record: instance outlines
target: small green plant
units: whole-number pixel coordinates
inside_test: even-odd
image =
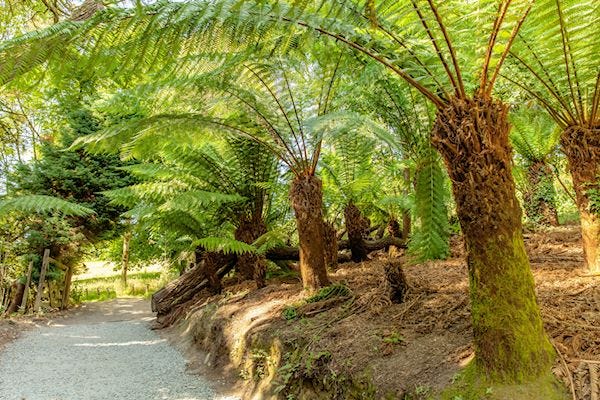
[[[326,287],[322,288],[316,293],[306,299],[306,303],[314,303],[320,301],[326,300],[335,297],[341,297],[350,296],[352,293],[350,289],[344,284],[337,283]]]
[[[404,337],[400,334],[395,331],[390,334],[384,337],[383,340],[386,343],[394,344],[394,345],[398,344],[402,344],[404,341]]]
[[[430,387],[428,386],[424,386],[417,386],[414,393],[419,396],[423,396],[427,395],[430,391]]]
[[[260,349],[254,349],[251,354],[251,358],[253,361],[253,375],[256,380],[260,380],[266,376],[268,372],[269,353],[264,350]]]
[[[284,319],[290,321],[296,319],[298,316],[298,312],[296,307],[292,306],[288,306],[283,310],[282,315]]]

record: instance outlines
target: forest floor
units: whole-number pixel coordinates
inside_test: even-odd
[[[3,334],[3,346],[0,350],[0,399],[13,400],[78,400],[85,399],[172,400],[177,399],[196,400],[235,399],[217,394],[218,383],[190,373],[183,357],[166,339],[150,329],[150,322],[154,320],[148,301],[137,299],[118,299],[104,302],[88,303],[64,313],[50,315],[46,318],[7,320],[0,321],[0,330]]]
[[[204,360],[206,364],[230,370],[232,374],[244,377],[248,398],[267,398],[265,385],[254,382],[274,373],[257,370],[257,359],[271,357],[274,350],[257,350],[256,345],[276,337],[277,342],[296,345],[302,343],[301,353],[313,357],[292,365],[290,359],[276,361],[279,370],[270,385],[276,385],[283,395],[294,379],[318,379],[317,366],[324,367],[332,377],[359,377],[367,375],[374,397],[425,399],[452,382],[458,372],[473,356],[466,262],[462,244],[459,238],[453,238],[450,259],[410,265],[402,256],[398,260],[405,262],[404,270],[410,289],[404,304],[392,304],[387,296],[383,268],[388,259],[387,253],[372,254],[374,260],[363,263],[344,263],[331,273],[331,281],[346,284],[351,290],[351,296],[339,302],[304,304],[300,283],[293,280],[280,279],[271,281],[266,288],[256,290],[251,282],[230,282],[223,294],[211,297],[199,296],[179,323],[171,329],[193,338],[196,346],[209,354]],[[592,399],[591,391],[593,387],[600,393],[598,378],[600,372],[600,277],[588,275],[584,267],[578,226],[564,226],[524,235],[536,284],[537,294],[546,330],[558,352],[554,373],[579,400]],[[299,365],[311,365],[312,371],[299,372]],[[294,372],[282,378],[285,368]],[[290,317],[291,305],[297,315]],[[247,368],[249,358],[253,360],[252,367]]]

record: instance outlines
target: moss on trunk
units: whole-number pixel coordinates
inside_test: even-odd
[[[548,373],[553,361],[553,349],[544,331],[536,299],[533,279],[522,236],[521,210],[515,194],[515,187],[512,175],[512,150],[509,143],[508,107],[500,102],[478,97],[471,99],[452,99],[446,108],[438,111],[432,141],[444,158],[452,184],[458,215],[465,240],[470,284],[471,308],[475,349],[475,364],[479,372],[498,382],[526,382]]]
[[[349,245],[351,252],[351,259],[355,262],[360,262],[368,259],[368,253],[365,244],[364,238],[369,228],[369,223],[367,219],[363,217],[362,213],[354,203],[351,200],[344,209],[344,213],[346,229],[348,236]]]
[[[290,195],[291,202],[295,212],[299,239],[300,259],[300,270],[304,287],[310,290],[321,288],[329,284],[325,263],[324,221],[322,211],[322,183],[318,177],[311,175],[294,178],[291,186]]]
[[[598,248],[600,244],[600,216],[591,207],[590,193],[600,191],[599,177],[600,171],[600,127],[592,128],[573,126],[563,130],[561,137],[562,148],[567,157],[570,171],[572,176],[573,184],[576,194],[577,204],[580,214],[583,243],[586,264],[591,272],[600,272],[600,252]]]
[[[527,175],[528,187],[524,194],[524,208],[528,219],[536,225],[545,226],[558,226],[558,216],[556,206],[556,194],[552,172],[547,164],[543,162],[536,162],[529,165],[527,169]]]

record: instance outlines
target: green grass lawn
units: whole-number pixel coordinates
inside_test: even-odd
[[[119,297],[138,297],[149,298],[152,294],[163,286],[168,280],[167,274],[159,272],[140,272],[129,274],[126,286],[121,281],[121,277],[119,273],[109,276],[95,277],[77,280],[73,281],[71,296],[74,303],[88,302],[93,301],[102,301]]]

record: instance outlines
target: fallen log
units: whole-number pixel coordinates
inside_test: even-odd
[[[199,292],[204,289],[216,285],[216,280],[207,278],[205,263],[204,261],[196,266],[165,286],[154,294],[151,301],[152,311],[157,313],[157,316],[162,316],[170,313],[177,306],[190,300]],[[283,246],[269,250],[266,255],[266,258],[273,261],[286,260],[299,260],[299,249],[296,247]],[[391,237],[385,237],[378,240],[365,240],[365,246],[368,252],[383,249],[391,245],[404,248],[406,247],[405,242],[400,239]],[[232,270],[237,260],[236,255],[228,255],[223,258],[219,267],[216,272],[216,276],[219,280]],[[339,241],[338,250],[349,249],[348,241]],[[339,254],[339,262],[351,261],[347,254]]]
[[[281,246],[268,250],[266,254],[266,258],[272,261],[281,260],[299,260],[299,250],[297,247],[285,246]],[[365,246],[368,252],[384,249],[392,245],[401,248],[406,248],[407,246],[405,241],[398,238],[388,236],[381,239],[373,240],[365,240]],[[338,251],[349,249],[349,243],[346,239],[338,242]],[[350,259],[341,255],[339,257],[339,261],[346,261]]]
[[[157,313],[159,316],[167,314],[176,306],[185,302],[191,299],[199,292],[213,283],[206,275],[203,262],[180,276],[152,295],[151,304],[152,311]],[[228,255],[222,266],[217,269],[216,276],[221,279],[232,270],[237,260],[236,255]]]

